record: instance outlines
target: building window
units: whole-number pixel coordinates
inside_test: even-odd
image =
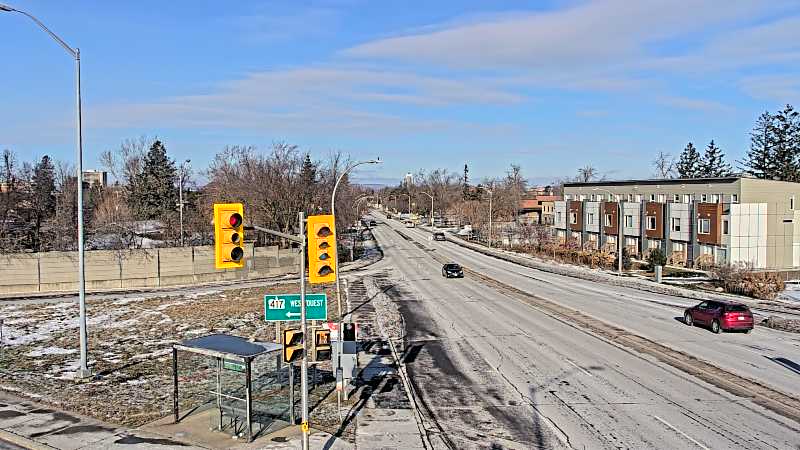
[[[683,203],[687,203],[685,204],[691,203],[691,195],[689,194],[684,194],[683,197]]]
[[[573,212],[571,212],[570,215],[570,223],[573,224],[577,224],[577,213]]]
[[[734,203],[738,203],[738,194],[732,194],[731,197],[731,202]]]
[[[608,245],[612,245],[616,244],[617,240],[616,241],[616,236],[606,236],[606,242]]]
[[[655,202],[656,200],[656,194],[650,194],[649,198],[651,202]]]
[[[794,210],[795,208],[795,197],[793,194],[789,199],[789,208],[790,210]]]
[[[562,214],[561,212],[557,212],[556,215],[557,216],[556,218],[558,223],[561,223],[562,219]]]
[[[628,201],[633,202],[635,197],[634,198],[634,194],[629,194],[627,195]]]
[[[685,251],[685,244],[680,242],[673,242],[672,245],[672,251],[675,252],[681,252]]]
[[[581,194],[578,199],[581,201],[586,200],[586,195]]]
[[[612,214],[605,214],[605,225],[606,227],[610,227],[613,226],[612,223]]]
[[[624,218],[624,226],[627,227],[633,227],[633,216],[631,215],[625,215]]]
[[[656,230],[657,223],[656,218],[656,216],[647,216],[646,219],[646,229],[649,230]]]
[[[720,195],[718,194],[712,194],[711,199],[711,203],[719,203],[720,201]]]
[[[637,245],[637,239],[632,237],[626,237],[625,242],[625,246],[628,247],[636,247]]]
[[[653,249],[660,248],[661,246],[661,242],[658,240],[653,240],[651,239],[647,241],[648,243],[648,249]]]
[[[674,194],[673,197],[673,202],[680,202],[680,195],[678,194]]]
[[[713,255],[713,247],[709,245],[701,245],[700,248],[700,252],[702,256],[709,255]]]
[[[706,193],[702,194],[701,195],[701,202],[706,203],[708,200],[708,194],[704,194]]]
[[[727,220],[723,220],[723,234],[728,235],[729,233],[729,221]]]
[[[642,200],[642,195],[640,194],[636,194],[635,198],[636,202],[641,202]]]
[[[587,224],[589,225],[593,225],[594,223],[594,213],[588,213],[587,218]]]
[[[658,202],[662,203],[666,203],[666,194],[658,194],[657,199]]]
[[[673,218],[672,217],[671,222],[672,231],[676,232],[680,232],[681,230],[681,222],[680,218]]]
[[[572,197],[571,194],[565,194],[564,196],[564,200],[571,200]]]
[[[698,222],[698,233],[701,234],[710,234],[710,219],[699,219]]]
[[[591,194],[590,200],[593,201],[597,200],[596,199],[596,194]]]

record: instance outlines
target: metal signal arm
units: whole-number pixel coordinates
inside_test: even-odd
[[[302,236],[292,235],[273,230],[254,225],[252,228],[259,231],[272,235],[284,238],[303,245],[305,238]]]

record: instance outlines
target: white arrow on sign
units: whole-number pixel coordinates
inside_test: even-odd
[[[297,317],[301,316],[301,313],[297,313],[287,312],[286,315],[288,317]]]

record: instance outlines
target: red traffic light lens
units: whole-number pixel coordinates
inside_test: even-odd
[[[242,216],[238,213],[234,213],[229,216],[229,223],[231,227],[238,227],[242,225],[243,220]]]
[[[243,249],[240,247],[235,247],[231,250],[230,254],[230,258],[231,260],[236,262],[240,261],[243,257]]]
[[[331,235],[331,229],[327,226],[322,226],[317,232],[317,236],[323,238],[327,237]]]

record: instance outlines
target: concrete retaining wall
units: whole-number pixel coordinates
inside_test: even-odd
[[[245,250],[246,268],[219,270],[214,267],[214,246],[128,250],[120,251],[86,251],[85,256],[86,291],[99,291],[108,289],[157,287],[229,280],[260,278],[297,272],[297,250],[280,249],[276,246],[256,248],[247,244]],[[0,255],[0,294],[21,294],[43,292],[74,291],[78,290],[78,252],[47,252],[45,253]]]

